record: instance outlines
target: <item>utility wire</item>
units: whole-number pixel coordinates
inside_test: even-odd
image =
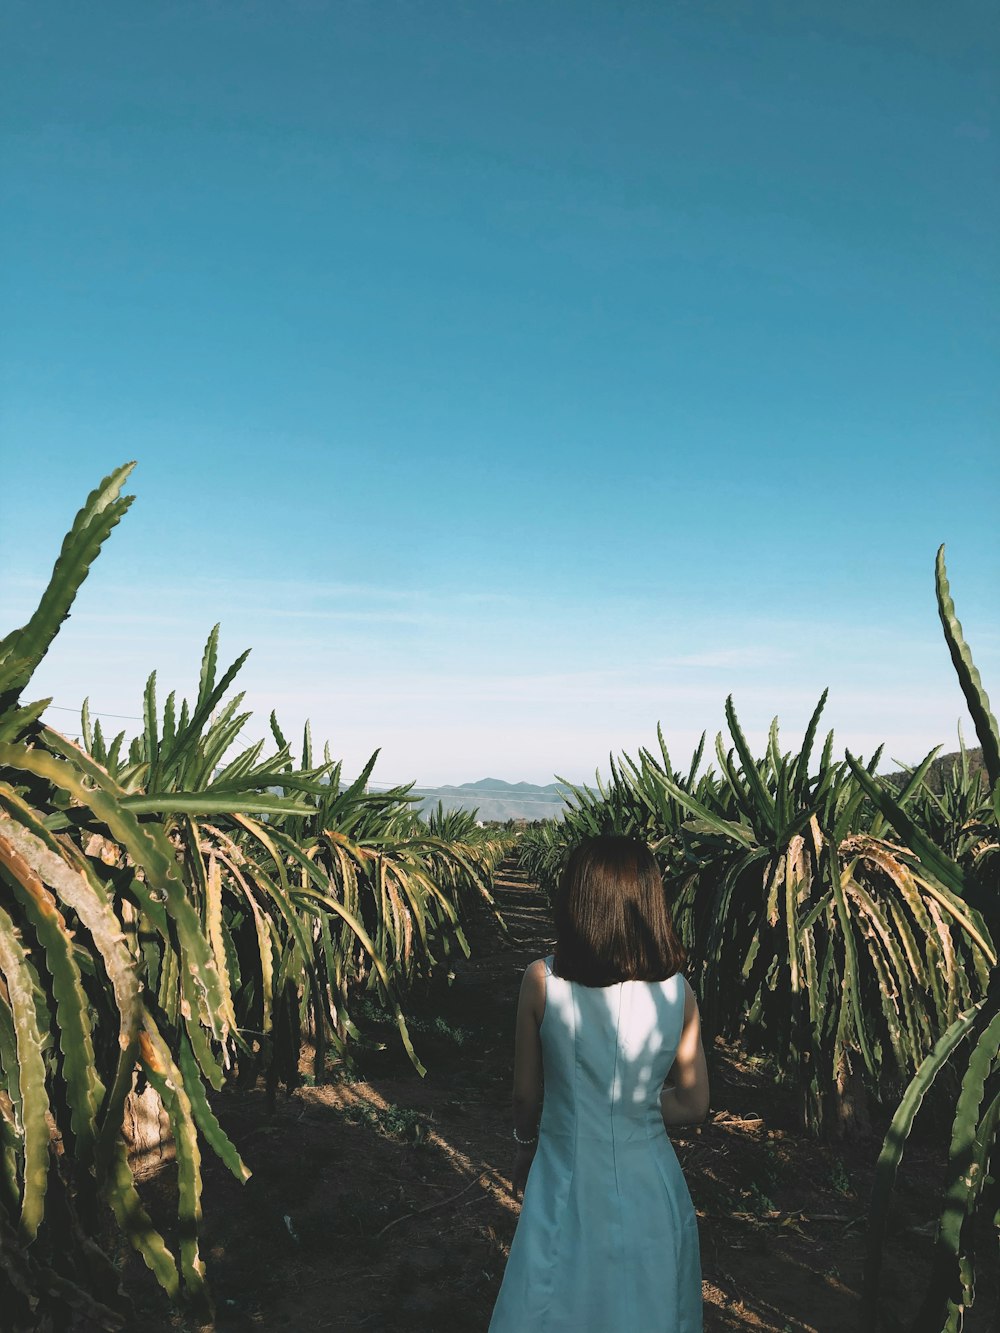
[[[132,720],[141,721],[145,720],[141,716],[120,714],[100,711],[95,709],[89,709],[91,716],[110,717],[123,720]],[[72,712],[78,715],[82,713],[82,707],[75,708],[52,704],[48,704],[46,711],[53,710]]]

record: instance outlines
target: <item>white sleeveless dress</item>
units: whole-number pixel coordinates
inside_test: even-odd
[[[546,1002],[540,1031],[544,1068],[544,1098],[538,1140],[505,1273],[488,1333],[702,1333],[701,1258],[696,1216],[684,1176],[662,1121],[659,1094],[675,1056],[683,1024],[684,986],[680,973],[661,983],[629,981],[595,989],[553,975],[551,955],[546,960]]]

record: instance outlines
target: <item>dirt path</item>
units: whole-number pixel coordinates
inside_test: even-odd
[[[551,925],[544,896],[508,864],[497,878],[496,895],[512,935],[505,941],[484,912],[469,925],[472,959],[455,961],[453,977],[410,1006],[414,1041],[429,1072],[423,1080],[414,1073],[391,1030],[372,1014],[365,1027],[385,1048],[360,1052],[357,1079],[298,1089],[269,1115],[263,1092],[225,1094],[215,1102],[221,1119],[255,1173],[241,1188],[212,1160],[205,1159],[205,1251],[221,1330],[370,1330],[385,1333],[485,1333],[520,1207],[510,1198],[510,1085],[514,1004],[524,967],[551,949]],[[699,1214],[707,1333],[744,1329],[772,1333],[856,1333],[865,1212],[878,1143],[840,1149],[819,1145],[795,1132],[789,1104],[763,1066],[719,1045],[712,1085],[712,1111],[705,1127],[671,1132]],[[933,1214],[940,1152],[916,1145],[907,1156],[919,1184],[908,1187],[900,1227],[926,1223]],[[930,1237],[903,1232],[886,1283],[889,1291],[909,1291],[927,1263]],[[136,1329],[188,1328],[152,1294],[141,1301]],[[166,1204],[167,1180],[147,1187],[153,1208]],[[965,1333],[988,1328],[969,1315]]]

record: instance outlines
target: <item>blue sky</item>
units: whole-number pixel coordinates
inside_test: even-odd
[[[3,42],[2,259],[0,613],[6,626],[27,615],[79,502],[113,465],[134,457],[136,503],[97,564],[35,684],[60,705],[136,715],[144,677],[156,666],[162,688],[191,689],[205,635],[221,619],[225,654],[254,648],[242,680],[262,726],[271,707],[295,731],[306,716],[352,769],[378,745],[383,781],[585,778],[613,752],[652,742],[659,719],[679,759],[720,726],[730,690],[752,738],[778,713],[792,743],[824,685],[840,742],[910,760],[953,736],[964,709],[935,617],[932,562],[945,540],[956,601],[987,685],[1000,692],[998,481],[1000,394],[997,21],[988,4],[722,3],[289,3],[9,4]]]

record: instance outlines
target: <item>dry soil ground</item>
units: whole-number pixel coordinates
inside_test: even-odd
[[[217,1113],[255,1174],[242,1188],[212,1158],[205,1161],[205,1252],[216,1300],[218,1333],[242,1330],[355,1330],[382,1333],[485,1333],[519,1211],[508,1190],[511,1153],[509,1098],[514,1004],[523,968],[549,949],[551,927],[543,896],[509,865],[498,879],[497,896],[514,941],[505,940],[484,913],[471,923],[472,958],[455,963],[455,978],[413,1004],[413,1036],[428,1072],[423,1080],[414,1073],[391,1030],[371,1014],[367,1027],[386,1047],[360,1053],[356,1076],[281,1094],[272,1112],[262,1090],[221,1095]],[[671,1132],[698,1211],[703,1263],[706,1332],[858,1333],[865,1214],[880,1140],[848,1146],[821,1146],[796,1130],[789,1091],[776,1086],[766,1066],[720,1044],[716,1049],[710,1117],[704,1127]],[[928,1262],[942,1158],[941,1145],[927,1137],[908,1148],[885,1287],[897,1313],[910,1311]],[[166,1309],[139,1270],[129,1280],[138,1301],[134,1327],[144,1332],[194,1327]],[[964,1333],[987,1333],[997,1291],[984,1282]],[[169,1225],[170,1170],[144,1186],[151,1206]]]

